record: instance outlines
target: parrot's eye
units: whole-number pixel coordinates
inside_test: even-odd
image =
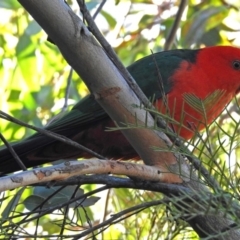
[[[236,61],[233,61],[232,65],[235,70],[240,70],[240,61],[238,60],[234,60]]]

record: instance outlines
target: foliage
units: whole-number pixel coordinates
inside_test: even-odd
[[[56,46],[47,41],[46,34],[16,0],[0,2],[0,57],[1,61],[0,70],[1,99],[0,106],[2,110],[25,122],[38,126],[43,126],[55,115],[63,110],[66,95],[67,80],[70,73],[70,68],[59,52]],[[132,206],[162,198],[162,194],[140,190],[122,189],[112,189],[98,192],[99,186],[93,185],[84,185],[80,190],[79,186],[71,187],[71,196],[64,198],[57,199],[58,195],[48,199],[51,193],[39,193],[40,189],[26,188],[9,191],[1,195],[0,210],[2,217],[2,225],[0,229],[2,237],[12,233],[12,228],[16,227],[15,223],[21,223],[23,236],[27,233],[42,235],[62,235],[73,234],[90,226],[94,226],[114,214]],[[150,1],[146,0],[118,1],[111,0],[107,2],[97,17],[96,22],[122,61],[127,65],[142,57],[154,52],[163,50],[165,42],[169,40],[169,35],[173,25],[180,1]],[[190,0],[184,12],[180,26],[173,40],[173,48],[195,48],[213,45],[239,45],[240,41],[238,27],[240,19],[238,11],[240,5],[239,1],[226,1],[216,0],[204,1]],[[222,188],[232,194],[235,199],[239,199],[239,167],[237,161],[239,154],[239,123],[236,114],[239,109],[237,98],[211,128],[207,128],[207,132],[187,144],[198,158],[204,159],[204,164],[210,172],[219,182]],[[101,239],[185,239],[189,238],[196,239],[196,235],[188,225],[169,213],[167,205],[162,204],[157,206],[134,212],[132,216],[124,217],[121,221],[109,226],[102,234]],[[52,207],[51,203],[62,203],[74,197],[89,193],[97,193],[91,202],[79,203],[79,207],[74,208],[65,206],[46,215],[39,219],[33,217],[33,221],[28,221],[27,217],[28,209],[36,209],[31,204],[32,198],[38,198],[39,203],[48,202],[48,207]],[[1,132],[9,142],[22,139],[30,135],[33,131],[0,119],[0,126]],[[68,106],[72,105],[89,92],[77,74],[73,73],[68,98]],[[98,1],[87,2],[88,7],[93,14],[99,5]],[[76,1],[69,1],[70,6],[77,11]],[[85,201],[94,197],[84,197]],[[98,196],[102,198],[97,202]]]

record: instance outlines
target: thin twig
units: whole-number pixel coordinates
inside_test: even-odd
[[[69,145],[86,152],[98,158],[102,159],[106,159],[105,157],[78,143],[62,135],[60,135],[51,131],[33,126],[23,122],[22,121],[15,118],[0,110],[0,118],[4,119],[6,120],[17,124],[34,130],[42,134],[57,140]]]
[[[157,78],[159,87],[161,94],[162,99],[165,107],[166,107],[167,113],[170,113],[169,110],[167,102],[166,94],[165,94],[163,81],[161,73],[158,65],[154,54],[152,50],[151,50],[153,61],[154,61],[157,72],[157,76],[158,76]]]
[[[171,49],[173,43],[176,35],[177,29],[178,31],[179,26],[182,16],[182,15],[184,11],[188,1],[186,0],[181,0],[175,20],[171,30],[167,38],[166,39],[165,45],[164,46],[164,50],[168,50]]]
[[[95,13],[94,13],[92,18],[95,19],[99,13],[102,9],[106,2],[106,0],[102,0],[102,1],[98,7]]]
[[[11,146],[2,134],[0,132],[0,138],[8,149],[11,154],[16,161],[19,166],[22,169],[20,170],[26,171],[27,169],[24,164],[19,157],[12,146]]]
[[[23,222],[26,221],[26,223],[28,219],[31,215],[32,213],[33,215],[36,210],[37,213],[41,213],[42,212],[44,208],[43,208],[46,203],[59,192],[65,188],[67,186],[61,186],[60,188],[56,190],[51,194],[45,198],[42,202],[33,209],[31,211],[31,214],[27,213],[29,214],[26,214],[24,218],[20,220]],[[13,233],[18,230],[19,226],[17,223],[13,232]],[[36,218],[37,221],[39,221],[40,217]],[[34,233],[37,234],[37,232]],[[37,224],[36,225],[37,227]]]
[[[21,216],[25,215],[28,217],[30,217],[30,215],[33,215],[33,217],[26,220],[26,219],[18,221],[17,226],[21,226],[20,225],[25,223],[30,222],[43,216],[49,213],[51,213],[58,209],[61,209],[75,202],[80,201],[99,192],[101,192],[108,189],[108,187],[106,186],[104,186],[97,189],[91,191],[80,196],[78,196],[68,201],[61,204],[55,205],[57,206],[46,208],[48,209],[32,211],[31,212],[29,216],[29,212],[19,214],[18,216],[13,216],[7,219],[8,220],[3,220],[3,224],[6,221],[8,221],[15,218],[19,218]],[[12,223],[7,226],[4,227],[6,228],[14,227],[17,225],[11,221]]]
[[[159,200],[148,202],[131,207],[120,212],[116,214],[112,215],[112,217],[105,221],[87,230],[80,234],[78,234],[72,239],[79,239],[95,231],[108,225],[111,225],[115,223],[114,220],[115,220],[131,212],[133,212],[139,210],[141,211],[147,208],[161,204],[168,203],[169,203],[170,200],[166,198],[163,200]]]
[[[66,85],[65,95],[64,104],[62,108],[62,112],[65,112],[68,106],[68,102],[70,87],[72,79],[73,69],[71,66],[67,80],[67,87]]]
[[[105,221],[107,216],[108,207],[111,191],[111,189],[108,189],[107,192],[107,194],[104,208],[103,221]]]

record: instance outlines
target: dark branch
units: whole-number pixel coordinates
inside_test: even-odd
[[[166,37],[165,47],[164,45],[164,50],[168,50],[171,49],[173,43],[176,35],[177,29],[178,31],[179,26],[182,16],[182,15],[184,11],[188,1],[186,0],[181,0],[181,2],[179,6],[179,7],[174,23],[170,32],[167,38]]]

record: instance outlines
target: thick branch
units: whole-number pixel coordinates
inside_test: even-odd
[[[43,168],[37,168],[1,178],[0,192],[3,191],[12,189],[37,183],[46,182],[56,180],[64,180],[70,177],[78,175],[91,174],[118,174],[136,178],[154,181],[162,181],[162,178],[164,178],[164,174],[158,168],[154,167],[146,166],[141,164],[137,164],[125,162],[107,160],[91,159],[90,160],[80,161],[66,161],[61,164]]]

